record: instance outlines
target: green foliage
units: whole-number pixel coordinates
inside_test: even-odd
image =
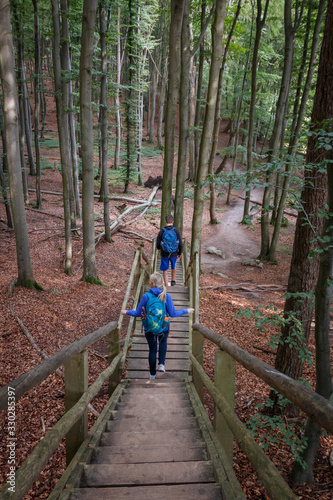
[[[46,149],[50,149],[54,148],[59,149],[59,139],[57,138],[48,138],[44,137],[46,138],[40,139],[40,145],[41,147]]]
[[[302,453],[307,447],[307,438],[304,437],[301,432],[296,430],[294,425],[288,422],[283,415],[274,415],[272,416],[265,414],[259,412],[264,409],[267,410],[272,406],[273,402],[269,399],[268,399],[265,406],[261,405],[257,407],[259,411],[252,416],[246,424],[252,436],[259,439],[259,443],[264,450],[268,450],[270,444],[274,444],[278,445],[283,442],[289,447],[292,454],[296,461],[305,469],[306,464],[301,457]],[[290,402],[278,393],[278,405],[282,408]],[[258,432],[260,429],[260,438]]]
[[[279,311],[275,306],[269,306],[258,305],[254,309],[246,308],[239,311],[236,315],[237,318],[245,317],[249,319],[254,319],[255,325],[259,332],[264,332],[267,326],[273,327],[278,329],[277,334],[272,334],[268,344],[275,350],[279,345],[284,343],[288,345],[290,349],[294,349],[303,363],[307,361],[311,366],[313,363],[312,352],[307,347],[304,335],[302,322],[300,320],[296,312],[290,311],[287,317],[283,316],[283,311]],[[283,340],[281,329],[287,325],[292,325],[289,329],[289,336]],[[299,293],[297,294],[288,294],[288,296],[294,296],[298,299],[307,298],[314,294]]]
[[[150,158],[155,157],[161,155],[162,151],[155,146],[153,145],[149,145],[142,147],[141,154],[142,152],[142,157],[146,157]]]
[[[185,198],[188,199],[194,199],[194,190],[188,190],[184,192],[184,200]]]

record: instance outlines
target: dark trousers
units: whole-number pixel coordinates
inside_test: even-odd
[[[165,364],[166,355],[167,351],[167,339],[169,334],[169,330],[168,330],[163,332],[163,333],[159,335],[155,335],[150,332],[145,332],[145,336],[148,343],[149,349],[149,356],[148,356],[150,375],[156,375],[156,370],[157,348],[158,350],[158,364]]]

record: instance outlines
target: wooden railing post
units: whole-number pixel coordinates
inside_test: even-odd
[[[88,388],[88,355],[87,350],[85,350],[67,360],[64,365],[65,369],[65,411],[67,412],[76,404],[83,394]],[[87,436],[88,430],[88,411],[86,410],[82,416],[77,421],[66,435],[66,463],[69,464],[78,449]]]
[[[142,252],[141,248],[138,248],[139,256],[134,273],[133,292],[135,295],[138,284],[138,282],[140,278],[141,270]]]
[[[108,336],[108,364],[110,365],[115,357],[119,354],[120,350],[119,335],[119,328],[114,328],[116,329],[111,330]],[[117,386],[120,382],[121,375],[120,370],[120,363],[119,366],[109,378],[109,396],[111,396]]]
[[[200,270],[199,257],[198,253],[195,253],[193,261],[192,274],[191,305],[194,309],[194,321],[195,323],[199,321],[199,274]],[[203,366],[203,337],[200,332],[192,330],[192,353],[201,366]],[[204,396],[204,386],[201,378],[197,373],[195,368],[192,369],[193,379],[193,383],[200,398],[203,403]]]
[[[214,383],[217,390],[219,391],[226,401],[231,409],[234,410],[235,392],[235,378],[236,362],[230,355],[220,349],[216,349],[215,354]],[[231,464],[233,460],[233,446],[234,436],[217,406],[215,404],[214,413],[214,425],[216,433]]]

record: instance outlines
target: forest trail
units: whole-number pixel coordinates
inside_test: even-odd
[[[217,214],[221,224],[214,226],[212,234],[202,241],[202,251],[201,262],[204,270],[209,271],[213,270],[228,274],[233,263],[257,258],[260,251],[260,244],[253,239],[249,233],[251,231],[248,226],[241,224],[243,213],[244,201],[240,198],[234,198],[225,212]],[[225,253],[225,259],[213,254],[207,253],[206,249],[211,246],[214,246]],[[258,200],[260,195],[256,194]]]

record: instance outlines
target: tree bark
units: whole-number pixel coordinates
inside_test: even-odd
[[[284,121],[284,116],[287,109],[289,97],[290,84],[294,54],[296,34],[303,13],[304,1],[301,7],[297,12],[293,24],[292,17],[292,0],[285,0],[284,9],[284,29],[285,37],[284,60],[283,72],[281,82],[279,96],[276,108],[275,118],[272,135],[270,141],[267,162],[271,163],[274,159],[279,148]],[[263,198],[261,222],[261,248],[259,258],[264,259],[268,259],[270,241],[269,226],[269,208],[271,200],[272,187],[274,174],[271,168],[267,173],[266,180],[267,185],[265,188]]]
[[[333,231],[333,182],[332,163],[333,157],[332,150],[327,151],[323,149],[319,152],[321,160],[328,160],[327,167],[328,189],[328,211],[325,219],[323,236],[329,237],[328,242],[323,242],[324,247],[320,257],[319,273],[315,291],[315,329],[316,351],[316,392],[329,399],[333,391],[330,357],[330,340],[329,336],[331,304],[332,299],[333,249],[332,245]],[[329,0],[328,5],[323,40],[319,64],[317,85],[313,108],[312,123],[314,128],[322,128],[324,119],[329,122],[327,133],[332,134],[333,128],[333,2]],[[307,447],[302,456],[307,465],[305,469],[300,468],[299,464],[295,464],[293,472],[293,482],[298,484],[313,481],[313,465],[320,438],[321,430],[320,426],[311,420],[309,420],[306,427],[305,435],[308,439]]]
[[[36,164],[36,208],[42,209],[41,188],[41,174],[40,151],[39,135],[40,127],[39,129],[40,117],[40,75],[41,71],[40,56],[40,48],[39,25],[39,21],[38,4],[37,0],[33,0],[34,12],[34,24],[35,46],[35,64],[34,87],[35,106],[34,115],[34,136],[35,142]]]
[[[189,129],[188,125],[189,111],[190,76],[190,24],[189,14],[190,6],[190,0],[185,0],[184,6],[181,41],[181,61],[180,84],[179,111],[179,136],[178,159],[176,181],[175,204],[174,216],[176,226],[182,235],[183,223],[183,212],[185,185],[186,172]]]
[[[275,367],[279,370],[293,378],[297,379],[302,375],[303,363],[298,354],[298,350],[289,346],[286,342],[292,335],[297,326],[296,321],[300,322],[302,326],[304,339],[297,342],[302,347],[307,346],[313,313],[313,297],[311,293],[314,289],[317,281],[319,269],[319,254],[309,260],[310,251],[316,248],[313,239],[321,235],[323,227],[323,217],[320,217],[320,212],[324,211],[327,194],[327,176],[320,166],[327,157],[327,152],[325,148],[318,149],[315,136],[316,132],[322,129],[324,120],[333,120],[333,57],[332,48],[333,32],[332,27],[333,5],[330,0],[327,13],[324,37],[319,64],[317,85],[311,120],[312,135],[309,137],[306,158],[306,165],[313,165],[311,169],[306,173],[305,184],[301,200],[301,208],[297,220],[287,293],[287,298],[284,309],[284,319],[292,318],[282,329],[282,342],[278,347]],[[271,393],[270,397],[274,400],[273,412],[277,410],[276,396]],[[291,314],[295,314],[296,320],[293,320]],[[300,294],[308,294],[303,298]]]
[[[168,81],[167,104],[165,122],[165,149],[163,173],[162,195],[161,218],[161,228],[164,224],[166,215],[171,212],[172,186],[174,159],[175,127],[178,94],[180,63],[181,31],[185,0],[171,0],[171,20],[169,38],[169,58]]]
[[[17,285],[21,286],[40,288],[34,279],[31,264],[28,234],[24,204],[21,167],[19,143],[18,118],[18,103],[14,63],[14,51],[11,26],[10,21],[10,9],[8,0],[2,0],[0,7],[0,78],[3,90],[4,118],[10,191],[10,196],[13,218],[15,235],[18,273]]]
[[[194,208],[192,228],[191,257],[197,251],[200,255],[201,245],[202,220],[204,200],[204,189],[202,185],[206,178],[208,170],[210,142],[213,130],[219,75],[222,58],[222,48],[223,30],[226,7],[226,0],[217,0],[216,5],[215,19],[212,29],[212,53],[208,89],[207,99],[203,129],[200,147],[198,170],[196,178],[196,185],[194,195]]]
[[[103,212],[104,216],[105,238],[107,242],[111,242],[109,206],[108,166],[108,132],[107,109],[107,72],[108,68],[107,57],[106,29],[106,13],[104,3],[99,1],[100,25],[101,66],[100,115],[101,137],[101,151],[102,155],[101,162],[101,185],[102,199],[104,207]]]
[[[116,58],[116,93],[115,97],[116,117],[116,140],[114,160],[114,170],[119,168],[120,155],[121,135],[121,124],[120,101],[120,92],[121,70],[121,54],[120,31],[120,6],[117,9],[117,35]]]
[[[82,280],[87,282],[98,283],[99,281],[97,274],[94,231],[94,172],[93,149],[93,131],[92,122],[93,118],[92,109],[92,67],[94,47],[94,29],[96,12],[97,0],[84,0],[82,22],[81,54],[80,59],[80,107],[81,129],[82,165],[82,211],[83,233],[83,248],[84,266]]]
[[[68,121],[66,112],[67,106],[67,90],[66,83],[61,81],[61,60],[59,50],[61,45],[60,36],[59,13],[59,8],[57,0],[52,0],[52,5],[53,27],[54,32],[53,41],[53,62],[56,98],[57,118],[60,152],[62,175],[64,212],[65,226],[65,274],[71,274],[72,270],[72,250],[71,227],[70,210],[69,191],[71,183],[71,169],[69,152],[70,150],[69,144]]]
[[[292,125],[292,130],[289,144],[288,153],[293,156],[295,156],[297,139],[301,131],[304,120],[308,98],[311,87],[312,80],[316,64],[317,55],[320,31],[325,10],[326,0],[320,0],[313,35],[313,39],[310,58],[304,90],[301,99],[301,103],[298,112],[296,112],[297,104],[297,98],[295,103],[294,120],[294,125]],[[279,204],[272,237],[268,256],[268,260],[272,262],[276,261],[276,250],[287,196],[289,186],[290,170],[289,162],[285,167]],[[304,71],[304,67],[300,69]]]
[[[246,219],[249,215],[250,198],[251,196],[250,181],[252,169],[253,136],[254,134],[254,116],[256,100],[257,86],[257,72],[259,53],[259,46],[262,32],[266,19],[269,4],[269,0],[266,1],[264,12],[262,17],[262,5],[261,0],[257,0],[256,32],[252,57],[251,91],[251,96],[249,112],[248,127],[247,156],[246,189],[243,216],[243,223],[246,223]]]

